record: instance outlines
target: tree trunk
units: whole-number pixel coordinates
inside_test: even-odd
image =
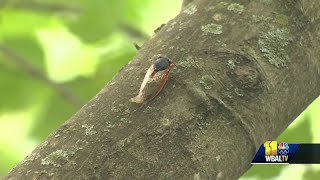
[[[267,140],[274,140],[320,93],[319,31],[320,2],[309,0],[292,1],[248,0],[228,1],[224,2],[216,0],[196,0],[187,5],[176,18],[170,21],[149,41],[145,43],[133,60],[120,71],[108,85],[67,122],[63,125],[10,172],[4,179],[234,179],[239,177],[250,167],[250,163],[258,147]],[[172,70],[169,80],[161,94],[152,101],[142,105],[133,103],[128,100],[137,94],[145,73],[157,55],[163,55],[173,60],[176,65]]]

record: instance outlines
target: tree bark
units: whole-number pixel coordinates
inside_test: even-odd
[[[120,71],[111,82],[67,122],[56,131],[8,174],[4,179],[234,179],[239,177],[250,168],[250,163],[258,147],[267,140],[274,140],[320,93],[319,30],[320,2],[311,0],[289,1],[253,0],[223,1],[213,0],[195,0],[187,5],[176,18],[170,21],[149,41],[144,44],[133,60]],[[137,94],[146,71],[157,55],[164,55],[173,60],[176,66],[172,71],[171,77],[162,93],[152,101],[142,105],[128,102]]]

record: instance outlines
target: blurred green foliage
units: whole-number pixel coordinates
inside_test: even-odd
[[[86,102],[91,98],[133,57],[136,52],[132,43],[136,42],[140,45],[153,34],[154,29],[171,19],[179,12],[182,0],[164,0],[160,1],[146,0],[54,0],[30,0],[10,1],[0,1],[0,47],[9,48],[10,52],[4,51],[0,54],[0,140],[0,177],[6,173],[27,155],[53,131],[71,116]],[[301,122],[278,138],[290,142],[320,142],[320,136],[316,137],[317,129],[320,125],[316,120],[319,115],[319,102],[313,104],[315,110],[311,110],[294,123]],[[275,177],[285,170],[281,167],[268,166],[263,168],[253,167],[243,179],[257,177],[261,179]],[[320,170],[309,168],[299,174],[308,173],[311,178],[319,174]],[[271,173],[269,169],[274,169],[274,173]]]

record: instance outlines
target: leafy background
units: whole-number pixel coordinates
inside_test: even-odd
[[[0,177],[4,175],[27,155],[53,131],[77,111],[80,107],[97,93],[136,53],[133,43],[141,44],[153,35],[153,30],[178,14],[183,0],[164,0],[160,1],[146,0],[73,0],[66,1],[62,0],[30,0],[10,1],[0,1],[0,139]],[[300,143],[305,142],[320,142],[320,136],[317,130],[320,125],[319,116],[320,100],[316,100],[278,139],[279,141],[294,142]],[[268,179],[288,177],[311,179],[320,176],[320,167],[315,165],[300,165],[278,166],[270,165],[264,166],[255,164],[241,179]]]

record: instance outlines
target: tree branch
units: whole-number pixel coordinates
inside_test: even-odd
[[[183,0],[181,10],[182,10],[189,4],[195,0]]]
[[[134,39],[138,39],[144,41],[148,40],[150,38],[147,34],[133,26],[125,23],[123,23],[119,25],[119,28],[126,34],[131,38]]]
[[[25,9],[35,11],[46,12],[51,13],[55,13],[59,12],[66,13],[66,12],[74,14],[79,15],[82,13],[82,9],[80,7],[72,5],[68,5],[59,3],[55,3],[41,2],[30,0],[25,1],[25,0],[14,1],[10,0],[5,0],[1,3],[0,4],[0,8],[5,6],[10,7],[21,9]]]
[[[64,99],[76,107],[79,108],[84,104],[81,99],[81,98],[76,95],[71,89],[65,86],[66,85],[59,84],[51,80],[39,69],[34,66],[26,59],[4,45],[0,44],[0,53],[1,53],[9,58],[8,59],[12,61],[16,64],[17,64],[20,69],[28,75],[34,78],[35,79],[40,81],[47,85],[53,89]]]
[[[258,147],[267,140],[275,139],[320,93],[319,31],[319,21],[310,22],[301,12],[299,2],[285,1],[251,1],[241,0],[234,3],[228,3],[216,0],[197,0],[191,8],[182,12],[174,19],[169,22],[149,41],[145,43],[134,59],[115,76],[112,82],[67,122],[54,133],[28,157],[7,175],[4,179],[42,179],[46,178],[63,179],[237,179],[250,167],[250,163]],[[176,65],[171,74],[182,83],[170,80],[163,91],[155,100],[141,106],[128,101],[136,95],[144,75],[152,60],[159,55],[164,55],[173,60]]]

